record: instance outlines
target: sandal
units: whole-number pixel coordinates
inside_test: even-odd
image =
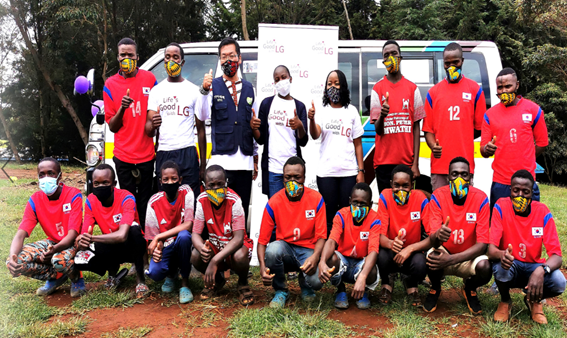
[[[385,304],[390,304],[391,302],[392,296],[392,292],[385,288],[382,288],[382,290],[379,299],[380,303]]]
[[[136,290],[136,298],[140,299],[141,298],[145,297],[149,292],[149,289],[146,284],[140,283],[136,286],[135,292]]]
[[[249,285],[239,285],[237,288],[239,295],[238,299],[239,299],[240,304],[244,306],[251,305],[254,303],[254,297],[253,293],[250,288]]]
[[[220,281],[216,282],[216,283],[213,289],[209,289],[205,288],[201,291],[200,300],[205,300],[209,299],[213,297],[223,288],[226,283],[226,279],[224,278],[223,274],[218,274],[216,275],[221,277]]]

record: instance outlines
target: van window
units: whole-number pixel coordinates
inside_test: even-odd
[[[185,63],[182,69],[181,75],[186,79],[198,86],[202,84],[204,76],[207,73],[212,69],[214,74],[218,63],[218,58],[216,54],[185,54]],[[158,62],[151,70],[155,77],[158,83],[167,78],[167,74],[163,62]]]
[[[359,112],[365,112],[366,108],[363,102],[360,101],[360,93],[359,66],[359,52],[354,52],[339,51],[338,60],[338,69],[342,71],[345,75],[349,87],[351,102],[351,104],[355,106]],[[324,83],[325,79],[321,79],[321,82]]]
[[[258,52],[245,52],[241,52],[242,58],[242,63],[241,67],[242,77],[249,82],[256,88],[257,86],[257,77],[258,63],[257,58]]]

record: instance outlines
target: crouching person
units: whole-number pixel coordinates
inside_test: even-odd
[[[179,293],[179,300],[181,304],[188,303],[193,300],[193,294],[189,288],[188,281],[191,269],[191,254],[192,242],[190,232],[193,226],[194,204],[194,194],[189,185],[180,185],[183,179],[179,174],[179,167],[174,161],[165,161],[162,166],[160,172],[160,180],[162,191],[152,196],[147,208],[145,239],[149,242],[148,249],[148,255],[152,257],[146,275],[154,281],[165,281],[162,286],[162,291],[166,293],[174,292],[175,280],[180,272],[182,278]]]
[[[45,285],[36,290],[38,295],[50,295],[70,277],[72,282],[71,295],[77,296],[84,292],[84,281],[76,274],[72,272],[73,259],[75,252],[73,244],[82,224],[82,194],[78,189],[64,185],[61,181],[61,166],[55,159],[48,157],[41,160],[37,168],[40,191],[34,193],[30,198],[25,208],[23,219],[11,244],[9,257],[6,263],[9,271],[13,277],[23,276],[46,281]],[[30,236],[38,222],[48,238],[46,239],[24,245],[25,238]]]
[[[272,196],[265,208],[261,225],[258,243],[258,257],[260,265],[260,272],[264,285],[273,287],[276,295],[270,303],[271,307],[282,308],[289,297],[289,292],[286,281],[286,272],[295,271],[301,272],[298,277],[302,299],[309,302],[316,298],[314,290],[320,290],[322,285],[319,279],[318,266],[325,242],[327,229],[325,216],[326,210],[322,196],[316,191],[304,186],[305,178],[305,163],[300,157],[291,157],[285,163],[283,169],[283,176],[284,188]],[[274,228],[276,226],[276,240],[268,245]]]
[[[380,236],[380,222],[377,218],[377,214],[371,209],[372,201],[372,192],[367,183],[357,183],[352,190],[350,198],[350,206],[342,209],[334,217],[332,230],[323,250],[319,264],[319,279],[323,284],[330,280],[332,284],[338,288],[334,306],[340,309],[347,309],[349,305],[345,283],[355,284],[351,296],[357,300],[356,304],[359,309],[366,309],[370,307],[370,303],[367,290],[374,290],[380,281],[377,264]]]
[[[81,234],[76,241],[77,253],[75,257],[75,269],[81,271],[91,271],[103,277],[108,271],[108,277],[104,287],[111,289],[117,288],[129,271],[125,268],[118,272],[121,263],[135,263],[137,280],[136,295],[139,299],[146,295],[149,290],[145,283],[143,267],[143,258],[146,248],[146,242],[140,229],[135,199],[128,191],[116,188],[116,177],[113,168],[107,164],[100,164],[93,172],[93,193],[88,196],[85,206],[85,215]],[[94,236],[92,232],[96,223],[103,234]]]
[[[248,284],[248,275],[253,246],[253,241],[246,236],[245,229],[245,215],[240,197],[231,189],[227,187],[227,179],[225,171],[221,166],[213,165],[206,169],[205,178],[205,192],[200,194],[198,198],[192,235],[193,249],[191,257],[191,262],[196,269],[204,274],[205,287],[201,294],[201,299],[205,300],[210,298],[220,291],[226,282],[223,272],[230,269],[238,275],[238,284],[239,302],[244,306],[254,304],[254,296]],[[209,239],[204,241],[203,234],[205,227],[208,232]]]
[[[562,253],[554,218],[545,204],[536,201],[532,201],[534,181],[532,174],[526,170],[519,170],[511,177],[511,197],[501,198],[496,202],[493,212],[490,233],[490,240],[488,255],[493,262],[493,271],[495,280],[501,296],[501,301],[494,315],[494,321],[505,322],[510,318],[512,304],[510,296],[510,288],[520,288],[525,294],[524,301],[531,313],[531,319],[540,324],[547,324],[547,320],[543,312],[542,300],[558,296],[565,291],[566,283],[565,278],[559,269],[562,263]],[[547,261],[541,257],[543,244],[549,257]]]

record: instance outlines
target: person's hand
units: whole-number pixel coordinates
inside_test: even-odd
[[[127,92],[125,96],[123,96],[121,104],[121,106],[125,109],[129,108],[131,104],[132,104],[134,100],[129,96],[130,92],[129,88],[128,90],[127,88]]]
[[[89,226],[87,233],[82,234],[77,237],[75,241],[75,245],[77,249],[77,251],[82,251],[88,249],[92,240],[92,234],[91,236],[92,230],[92,226]]]
[[[153,255],[153,252],[157,246],[158,242],[157,237],[154,237],[154,238],[150,243],[148,246],[147,251],[148,255],[151,256]]]
[[[319,265],[319,280],[324,284],[329,281],[332,276],[332,274],[335,270],[335,267],[329,268],[325,262],[320,262]]]
[[[252,130],[257,130],[259,129],[261,125],[261,121],[260,119],[256,117],[256,113],[253,107],[252,110],[253,115],[250,121],[250,126]]]
[[[209,91],[211,87],[213,78],[213,71],[214,70],[210,69],[209,73],[205,74],[204,77],[203,81],[202,86],[204,90]]]
[[[160,108],[158,105],[157,112],[157,113],[152,116],[152,128],[155,129],[156,129],[160,127],[162,123],[162,119],[160,113]]]
[[[392,246],[391,248],[393,252],[397,254],[403,249],[403,245],[405,241],[406,240],[402,240],[403,231],[401,229],[398,233],[398,235],[392,242]]]
[[[50,262],[52,257],[53,257],[54,252],[54,248],[53,245],[49,244],[46,251],[41,253],[40,252],[39,261],[43,263],[48,263]]]
[[[354,285],[351,295],[354,299],[358,300],[362,298],[364,295],[365,290],[366,286],[366,278],[361,278],[361,276],[359,275]]]
[[[204,182],[205,180],[206,164],[207,163],[204,163],[200,165],[200,170],[199,174],[200,178],[200,182]]]
[[[255,181],[257,179],[258,175],[258,164],[256,161],[254,164],[253,177],[253,181]]]
[[[14,278],[20,276],[23,268],[22,264],[19,264],[18,261],[16,254],[12,254],[9,258],[7,262],[7,267],[10,273]]]
[[[436,139],[436,142],[432,150],[432,152],[434,156],[434,158],[438,158],[437,159],[441,158],[442,152],[442,147],[439,143],[439,141],[440,140]]]
[[[441,270],[448,266],[452,265],[451,258],[450,254],[444,252],[437,249],[436,248],[433,252],[428,255],[426,259],[426,263],[432,271],[433,270]]]
[[[204,244],[201,248],[200,252],[201,258],[204,263],[208,263],[211,259],[213,255],[212,254],[212,249],[210,248],[210,244],[209,240],[206,240]]]
[[[505,270],[509,270],[510,269],[512,265],[514,260],[514,256],[512,255],[513,249],[512,245],[510,243],[507,248],[503,253],[501,259],[501,265]]]
[[[205,286],[205,288],[209,289],[213,289],[215,285],[215,276],[218,268],[217,265],[214,260],[211,260],[211,261],[206,270],[204,278]]]
[[[290,118],[288,123],[291,129],[295,131],[296,130],[302,126],[303,126],[302,122],[298,117],[296,110],[294,108],[294,116],[291,120]]]
[[[494,136],[493,139],[486,144],[484,149],[485,151],[485,155],[492,156],[493,156],[498,147],[495,145],[496,141],[496,136]]]
[[[539,267],[534,270],[530,277],[527,285],[525,288],[527,291],[527,298],[528,302],[540,302],[543,296],[544,275],[545,273],[544,269]]]
[[[152,253],[153,262],[158,263],[162,260],[162,258],[164,243],[163,241],[157,241],[156,245]]]
[[[394,262],[398,264],[400,266],[402,266],[412,253],[413,251],[410,246],[403,248],[399,253],[394,256]]]
[[[441,243],[445,243],[446,242],[450,239],[451,233],[451,229],[447,226],[449,225],[450,217],[448,216],[447,215],[446,222],[442,224],[441,228],[437,231],[437,238]]]
[[[312,107],[309,109],[308,114],[308,119],[314,121],[315,115],[315,109],[314,102],[312,99]]]
[[[385,96],[385,100],[382,104],[380,115],[381,113],[382,118],[386,118],[388,116],[390,108],[389,105],[389,92],[387,92]]]
[[[419,166],[418,164],[413,164],[415,165],[412,165],[411,169],[413,174],[413,178],[414,180],[419,177],[420,177],[420,173]]]
[[[361,183],[365,182],[365,177],[364,172],[360,171],[359,171],[356,177],[356,183]]]
[[[271,269],[267,268],[264,270],[261,269],[260,272],[262,280],[264,286],[272,286],[272,282],[275,275],[276,274],[270,274],[270,270]]]
[[[313,275],[316,271],[318,265],[317,262],[318,261],[317,257],[314,256],[316,255],[311,255],[310,257],[305,260],[303,264],[300,268],[302,271],[308,275]]]

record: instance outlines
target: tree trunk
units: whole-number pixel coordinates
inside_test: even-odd
[[[249,35],[247,28],[246,17],[246,0],[241,0],[241,12],[242,28],[243,32],[244,40],[250,40]]]
[[[353,40],[353,35],[350,22],[348,11],[347,9],[345,0],[342,0],[343,6],[344,6],[345,14],[347,20],[348,28],[350,36],[350,39]]]
[[[22,164],[21,161],[20,157],[15,144],[11,136],[7,122],[3,114],[2,106],[0,103],[0,119],[5,131],[11,149],[18,164]]]
[[[40,139],[42,158],[46,158],[46,145],[45,134],[46,136],[45,116],[44,107],[45,109],[43,91],[40,87],[39,93],[39,97],[40,103],[39,107],[40,121]]]

